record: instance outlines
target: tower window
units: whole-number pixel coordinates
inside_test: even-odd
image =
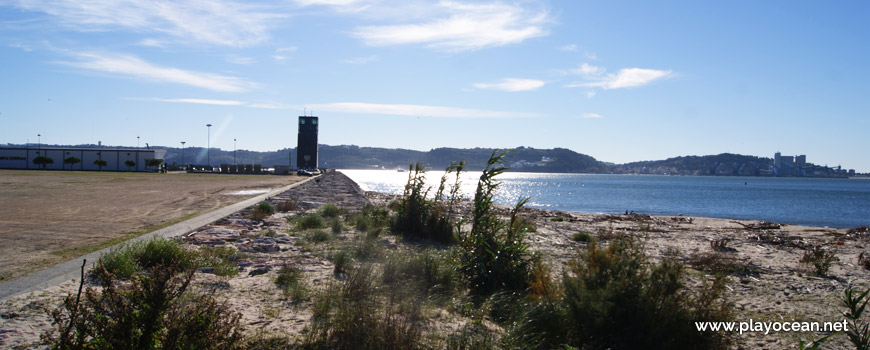
[[[305,123],[305,119],[300,119],[300,125],[304,125]]]
[[[311,121],[313,125],[316,125],[317,124],[317,120],[313,120]]]

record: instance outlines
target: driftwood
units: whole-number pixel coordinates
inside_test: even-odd
[[[784,225],[777,223],[763,221],[758,223],[754,223],[746,224],[736,221],[732,221],[730,222],[738,224],[742,226],[746,229],[755,230],[764,230],[779,229]]]

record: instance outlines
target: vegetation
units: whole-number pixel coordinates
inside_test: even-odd
[[[851,343],[855,346],[856,350],[866,350],[870,349],[870,321],[864,313],[870,300],[869,296],[870,288],[862,292],[848,287],[841,298],[843,304],[847,310],[843,313],[848,323],[848,330],[846,333]]]
[[[576,242],[594,242],[594,238],[589,232],[581,231],[572,235],[572,240]]]
[[[309,214],[304,216],[296,218],[295,227],[298,230],[302,230],[319,229],[325,227],[324,223],[320,215],[314,214]]]
[[[128,167],[128,171],[131,171],[132,168],[136,166],[136,162],[131,160],[127,160],[123,163]]]
[[[239,315],[231,311],[226,304],[216,301],[211,295],[188,292],[196,267],[193,253],[185,251],[177,242],[155,239],[146,243],[131,245],[114,253],[114,264],[101,259],[96,265],[94,274],[102,289],[87,288],[82,300],[82,284],[75,298],[70,294],[61,307],[50,312],[54,329],[42,336],[55,349],[236,349],[242,346],[242,330],[239,320]],[[116,278],[128,263],[134,265],[135,271],[126,283],[119,282]],[[115,267],[114,273],[107,267]]]
[[[337,206],[333,204],[326,204],[317,211],[319,215],[324,218],[335,218],[339,217],[341,213],[341,209]]]
[[[446,212],[446,208],[437,199],[433,200],[426,199],[430,189],[425,187],[425,170],[420,162],[410,167],[409,176],[403,195],[396,211],[396,215],[392,227],[394,232],[402,234],[405,238],[426,240],[450,244],[453,240],[453,226]]]
[[[100,159],[98,159],[94,161],[93,164],[98,166],[99,171],[101,171],[103,167],[108,165],[107,161]]]
[[[290,298],[294,301],[299,302],[307,300],[309,292],[303,280],[303,271],[297,266],[288,264],[284,264],[281,268],[274,282],[282,291],[284,296]]]
[[[44,156],[37,156],[32,160],[33,164],[38,166],[43,169],[45,169],[47,164],[48,165],[53,164],[54,160],[51,158]]]
[[[352,215],[346,221],[357,229],[364,232],[373,229],[385,228],[391,225],[392,219],[390,212],[386,208],[373,206],[374,205],[365,205],[360,213]]]
[[[827,249],[821,246],[815,246],[806,251],[800,260],[801,263],[812,267],[814,272],[819,276],[827,276],[830,268],[836,258],[834,249]]]
[[[253,210],[252,215],[253,220],[257,220],[260,221],[270,216],[276,212],[276,208],[268,201],[261,201],[255,206]]]
[[[64,159],[63,162],[65,164],[69,164],[70,166],[70,170],[72,170],[73,165],[80,163],[81,163],[81,159],[80,159],[76,157],[72,156]]]
[[[527,251],[528,247],[524,241],[524,235],[517,224],[519,212],[527,202],[529,198],[520,199],[511,212],[509,222],[499,219],[495,213],[493,199],[499,183],[494,178],[505,171],[504,162],[504,153],[493,152],[478,182],[473,205],[472,228],[470,232],[460,234],[460,246],[458,269],[466,280],[472,293],[477,296],[486,296],[500,290],[521,291],[527,287],[531,270],[531,257]]]

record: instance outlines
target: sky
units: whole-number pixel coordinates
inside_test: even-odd
[[[534,148],[566,148],[614,163],[729,152],[766,157],[806,154],[808,162],[870,172],[868,145],[870,122],[870,1],[741,0],[733,1],[456,1],[382,0],[162,1],[0,0],[0,143],[138,145],[210,147],[269,151],[296,146],[297,117],[304,114],[320,117],[319,143],[424,150],[440,147]]]

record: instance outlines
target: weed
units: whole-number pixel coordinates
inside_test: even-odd
[[[308,290],[302,278],[304,272],[295,265],[285,264],[280,269],[274,282],[282,291],[285,297],[288,297],[297,302],[307,300],[308,296]]]
[[[576,242],[587,242],[587,243],[595,241],[594,237],[588,232],[584,231],[580,231],[572,235],[572,240]]]
[[[865,252],[861,252],[858,257],[857,263],[866,270],[870,270],[870,258],[865,257]]]
[[[383,264],[382,281],[389,286],[401,286],[405,288],[411,286],[418,288],[425,295],[439,295],[446,296],[450,295],[459,288],[458,277],[449,257],[433,249],[428,249],[416,254],[397,252],[389,255]]]
[[[271,229],[264,233],[263,232],[263,236],[267,237],[271,237],[273,238],[278,236],[277,232]]]
[[[252,219],[259,221],[264,219],[270,216],[275,213],[276,209],[270,202],[266,201],[260,201],[254,208],[252,214]]]
[[[350,216],[347,220],[348,224],[353,225],[358,231],[367,231],[371,229],[376,229],[390,226],[392,219],[389,212],[386,208],[369,205],[365,205],[361,211],[361,212]]]
[[[555,216],[555,217],[550,218],[550,221],[555,222],[563,222],[565,220],[564,217],[559,216]]]
[[[445,349],[452,350],[492,350],[497,349],[497,340],[494,332],[479,322],[469,322],[455,332],[450,334],[447,339]]]
[[[430,189],[425,188],[425,169],[421,163],[410,166],[409,177],[400,204],[396,210],[397,214],[392,226],[394,232],[400,233],[407,238],[429,240],[444,243],[451,243],[453,239],[453,229],[446,209],[436,201],[428,200],[427,196]]]
[[[758,275],[757,267],[744,260],[740,260],[733,256],[727,255],[720,252],[702,252],[700,253],[694,253],[690,255],[688,260],[689,264],[693,268],[715,274],[719,273],[737,275]]]
[[[333,204],[327,204],[325,205],[319,209],[318,214],[324,218],[335,218],[339,217],[341,213],[341,209],[337,206]]]
[[[296,218],[295,228],[298,230],[302,230],[319,229],[325,227],[324,223],[320,215],[314,214],[309,214],[304,216]]]
[[[312,230],[305,236],[306,240],[307,240],[313,243],[320,243],[328,241],[333,237],[330,234],[322,230]]]
[[[199,259],[196,253],[186,250],[178,241],[156,237],[146,241],[139,241],[121,246],[102,256],[98,264],[116,277],[124,279],[132,277],[135,273],[146,271],[156,266],[169,267],[177,271],[187,270],[195,268]]]
[[[728,246],[730,240],[726,239],[717,239],[710,241],[710,243],[711,249],[717,252],[723,252],[734,251],[734,249],[729,247]]]
[[[200,248],[199,253],[200,257],[198,265],[204,267],[210,267],[213,269],[213,273],[218,276],[234,276],[238,274],[239,270],[236,261],[238,258],[238,252],[234,247],[218,246],[212,247],[204,246]]]
[[[330,227],[333,234],[338,234],[342,232],[344,227],[343,226],[340,219],[336,217],[330,220]]]
[[[370,239],[363,239],[356,242],[352,249],[354,256],[357,260],[364,261],[368,261],[373,260],[379,258],[383,255],[383,247],[381,243],[376,240]]]
[[[815,273],[819,276],[827,276],[830,268],[836,258],[835,255],[836,251],[833,249],[827,249],[821,246],[815,246],[806,251],[800,260],[801,263],[813,267]]]
[[[509,223],[499,219],[495,211],[493,200],[495,192],[499,184],[494,178],[505,171],[504,153],[493,152],[488,161],[486,166],[479,179],[474,199],[472,228],[470,232],[460,234],[461,248],[459,255],[458,269],[466,280],[473,294],[479,296],[486,296],[500,290],[521,290],[526,289],[530,274],[531,258],[527,252],[528,246],[524,243],[524,233],[517,229],[518,212],[527,203],[528,198],[520,199],[511,212]]]
[[[346,274],[353,263],[352,258],[349,252],[345,250],[341,250],[333,255],[331,260],[332,260],[334,266],[333,273],[338,275],[341,274]]]
[[[846,318],[849,326],[846,334],[857,350],[865,350],[870,349],[870,323],[864,313],[870,299],[868,296],[870,288],[862,292],[848,287],[841,298],[842,303],[847,309],[843,314]]]
[[[297,201],[290,199],[292,200],[285,200],[278,203],[276,209],[281,212],[283,212],[296,211],[300,209],[299,205]]]

